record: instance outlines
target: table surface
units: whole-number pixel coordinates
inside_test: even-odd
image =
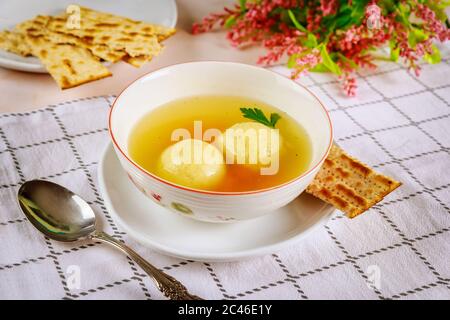
[[[20,184],[29,179],[44,178],[62,183],[83,196],[93,205],[102,226],[116,237],[125,241],[159,267],[183,281],[195,294],[212,299],[338,299],[410,299],[433,298],[450,299],[450,185],[447,173],[450,167],[450,83],[449,46],[443,48],[443,63],[436,65],[423,65],[422,75],[418,79],[399,64],[381,62],[377,71],[362,70],[358,75],[358,95],[354,98],[345,97],[336,78],[326,74],[310,74],[298,80],[323,100],[333,121],[336,141],[346,150],[378,170],[403,182],[402,186],[362,216],[351,220],[336,211],[331,221],[294,246],[268,256],[232,263],[202,263],[166,257],[136,243],[118,227],[105,208],[95,178],[100,151],[107,141],[106,115],[115,93],[133,78],[155,67],[183,60],[185,54],[198,59],[217,58],[250,62],[255,52],[242,52],[229,48],[219,33],[195,38],[182,31],[168,43],[166,52],[145,70],[131,69],[124,65],[114,66],[120,76],[65,92],[59,92],[47,75],[34,75],[0,69],[0,112],[13,111],[0,115],[0,230],[3,239],[0,248],[0,298],[45,298],[90,299],[115,298],[153,299],[162,297],[149,280],[135,265],[107,246],[89,243],[63,244],[45,239],[26,221],[17,206],[15,194]],[[221,6],[218,1],[210,1],[205,9],[199,2],[178,1],[180,13],[198,10],[211,11]],[[81,267],[82,286],[74,291],[69,287],[73,267]],[[274,71],[287,75],[290,71],[283,67],[273,67]],[[179,23],[189,25],[189,18],[181,18]],[[184,49],[183,57],[177,56],[183,42]],[[24,110],[39,109],[31,113]]]

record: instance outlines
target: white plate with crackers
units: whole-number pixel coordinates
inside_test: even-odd
[[[177,8],[174,0],[117,0],[113,1],[99,0],[80,0],[76,1],[66,0],[42,0],[38,1],[24,0],[16,0],[12,1],[0,1],[0,32],[6,30],[12,30],[19,24],[32,19],[39,15],[44,16],[55,16],[64,14],[75,22],[79,11],[77,7],[88,7],[95,12],[107,13],[127,18],[144,23],[172,28],[175,26],[177,19]],[[47,73],[49,68],[46,63],[31,54],[27,54],[26,49],[20,45],[21,41],[17,41],[16,53],[6,51],[1,45],[2,38],[0,34],[0,66],[7,68],[30,72]],[[137,57],[117,57],[135,66],[140,66],[142,61],[148,62],[152,57],[148,57],[144,60],[141,56]],[[97,72],[93,77],[100,77],[108,76],[108,72],[98,67]],[[86,79],[77,79],[78,82],[87,82]],[[78,59],[85,59],[85,55],[81,55]],[[99,20],[103,20],[103,16],[99,16]],[[134,58],[130,61],[125,60],[130,58]],[[104,63],[104,59],[99,59]],[[38,32],[41,30],[34,30]],[[60,84],[63,89],[65,88]]]

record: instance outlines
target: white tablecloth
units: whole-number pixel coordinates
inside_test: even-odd
[[[109,96],[95,97],[51,105],[30,113],[0,114],[0,298],[87,299],[162,299],[161,295],[150,280],[137,266],[114,249],[102,244],[83,243],[63,244],[46,239],[34,229],[19,210],[15,200],[18,187],[26,180],[38,178],[51,180],[64,185],[83,196],[94,207],[104,229],[129,244],[155,265],[182,281],[194,294],[211,299],[410,299],[427,298],[450,299],[450,80],[449,51],[444,49],[443,62],[438,65],[423,65],[422,77],[416,78],[398,64],[382,63],[376,72],[361,72],[358,78],[359,87],[357,98],[345,98],[335,79],[326,74],[312,74],[299,80],[321,98],[329,110],[334,124],[336,139],[341,146],[378,170],[403,182],[403,186],[387,197],[383,202],[356,219],[350,220],[337,211],[330,222],[296,245],[271,255],[233,263],[204,263],[181,260],[161,255],[136,243],[122,232],[107,212],[97,186],[96,170],[101,151],[108,140],[106,125],[107,110],[114,97]],[[275,71],[285,74],[290,72],[283,67],[274,67]]]

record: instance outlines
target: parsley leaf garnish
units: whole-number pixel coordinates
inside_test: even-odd
[[[260,123],[269,127],[274,128],[277,122],[281,117],[279,114],[275,113],[271,113],[270,117],[270,121],[259,108],[239,108],[242,113],[244,118],[250,119]]]

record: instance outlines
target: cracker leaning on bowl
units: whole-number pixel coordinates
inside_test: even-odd
[[[336,208],[344,212],[349,218],[353,218],[361,214],[380,201],[387,195],[400,186],[401,183],[391,178],[378,173],[365,164],[347,154],[337,145],[333,145],[327,158],[311,184],[307,187],[306,192],[311,194],[332,205]]]
[[[18,24],[13,31],[0,31],[0,48],[23,56],[34,56],[38,57],[51,75],[63,90],[112,75],[100,61],[103,61],[114,63],[121,60],[135,67],[140,67],[162,51],[163,46],[161,42],[175,33],[175,29],[133,20],[123,17],[97,11],[80,6],[80,26],[73,28],[67,25],[69,15],[65,13],[54,16],[47,16],[39,15],[32,19]]]

